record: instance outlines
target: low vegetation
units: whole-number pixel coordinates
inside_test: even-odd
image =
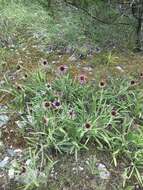
[[[19,0],[7,1],[0,0],[0,25],[2,29],[0,32],[0,68],[1,72],[0,91],[0,172],[7,173],[10,189],[20,188],[26,190],[44,189],[59,190],[89,189],[94,190],[99,185],[99,189],[116,189],[135,190],[143,188],[143,110],[142,106],[143,102],[143,74],[141,70],[142,56],[131,52],[134,48],[136,43],[135,38],[135,20],[132,15],[126,16],[111,6],[107,7],[109,4],[99,1],[97,3],[97,8],[100,18],[114,18],[119,17],[113,25],[101,22],[93,18],[98,15],[90,15],[85,10],[84,3],[79,9],[79,5],[71,4],[71,1],[57,1],[49,2],[48,7],[46,1],[35,1]],[[12,158],[6,157],[6,151]],[[14,147],[16,152],[11,152]],[[92,2],[90,8],[94,8]],[[128,23],[122,25],[121,22]],[[126,64],[128,66],[125,71]],[[97,182],[98,179],[100,186]]]

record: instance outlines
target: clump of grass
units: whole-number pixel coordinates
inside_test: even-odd
[[[142,156],[143,143],[142,138],[143,134],[142,129],[142,90],[141,86],[132,86],[129,79],[108,79],[104,88],[98,84],[93,84],[89,82],[81,84],[76,78],[74,79],[69,72],[59,76],[59,75],[52,81],[49,88],[46,87],[49,82],[46,73],[39,71],[38,73],[34,74],[22,84],[21,88],[17,88],[16,84],[12,84],[7,81],[7,88],[5,85],[5,90],[0,90],[11,94],[12,99],[9,105],[9,109],[13,110],[21,115],[19,120],[25,123],[24,128],[22,129],[25,139],[27,139],[28,146],[40,153],[39,157],[50,155],[53,151],[60,154],[64,152],[70,154],[76,154],[81,150],[87,150],[93,143],[101,151],[105,151],[109,154],[116,168],[118,165],[120,160],[124,161],[128,166],[125,173],[126,177],[124,182],[124,186],[127,179],[134,177],[142,184],[141,169],[143,163]],[[76,117],[70,117],[69,113],[72,108]]]

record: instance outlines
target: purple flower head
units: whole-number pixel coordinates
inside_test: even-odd
[[[48,65],[48,61],[47,60],[43,60],[42,64],[43,62],[43,65]]]
[[[25,73],[22,78],[24,79],[22,80],[26,80],[28,78],[28,74],[26,73]]]
[[[23,90],[23,88],[21,84],[15,83],[15,88],[19,91]]]
[[[59,100],[54,100],[52,103],[53,108],[56,109],[60,109],[61,108],[61,104]]]
[[[111,115],[115,117],[117,116],[117,112],[115,108],[114,107],[111,111]]]
[[[19,85],[17,85],[17,90],[22,90],[22,87]]]
[[[46,83],[45,85],[48,90],[51,90],[52,88],[50,83]]]
[[[49,68],[49,63],[46,59],[42,59],[41,58],[40,63],[43,67],[44,68]]]
[[[76,114],[74,110],[70,109],[72,110],[69,110],[68,114],[70,119],[75,119],[76,118]]]
[[[84,84],[87,83],[87,77],[86,76],[82,74],[82,76],[81,74],[78,78],[80,84]]]
[[[105,88],[106,86],[106,82],[103,80],[102,79],[99,83],[99,87],[101,88]]]
[[[20,70],[21,68],[20,64],[19,66],[18,64],[16,67],[17,70]]]
[[[133,80],[131,80],[130,83],[131,86],[133,86],[137,85],[137,81]]]
[[[59,74],[61,74],[61,75],[66,73],[68,69],[67,65],[60,65],[58,68]]]
[[[88,122],[84,124],[84,127],[86,130],[90,130],[92,126],[89,122]]]
[[[140,73],[140,78],[143,79],[143,72]]]
[[[44,101],[43,104],[43,108],[46,110],[51,107],[51,102],[47,101]]]
[[[27,72],[26,74],[25,72],[24,77],[27,78],[28,76]]]

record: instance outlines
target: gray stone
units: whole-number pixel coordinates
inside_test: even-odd
[[[7,115],[1,114],[0,117],[0,127],[3,127],[1,126],[6,125],[9,120],[9,117]]]
[[[9,162],[9,157],[5,157],[1,162],[0,160],[0,168],[4,168]]]
[[[14,179],[15,175],[15,171],[14,168],[10,168],[8,172],[8,175],[9,179]]]
[[[5,81],[3,80],[0,81],[0,86],[4,85],[5,83]]]
[[[124,69],[120,66],[116,66],[116,69],[121,72],[124,72]]]
[[[74,54],[70,57],[69,56],[69,61],[77,61],[77,59]]]
[[[7,154],[8,152],[9,156],[14,157],[16,153],[15,153],[13,149],[7,149]]]
[[[98,169],[99,175],[101,179],[106,180],[110,178],[110,173],[107,169],[105,165],[101,163],[99,163],[97,167]]]
[[[87,66],[83,67],[84,72],[85,71],[92,72],[93,68],[92,70],[92,67],[88,66]]]

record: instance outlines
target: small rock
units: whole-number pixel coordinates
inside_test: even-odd
[[[90,72],[93,70],[91,67],[87,66],[88,67],[83,67],[83,70]]]
[[[7,154],[8,152],[9,156],[14,157],[15,155],[15,153],[13,149],[7,149]]]
[[[85,169],[83,167],[79,166],[79,171],[83,171]]]
[[[77,59],[74,54],[70,57],[69,56],[69,61],[77,61]]]
[[[9,169],[8,173],[9,179],[14,179],[15,175],[15,171],[12,167],[11,169]]]
[[[116,66],[116,69],[120,71],[120,72],[124,72],[123,68],[120,66]]]
[[[52,61],[52,64],[56,64],[56,61]]]
[[[73,172],[74,171],[78,169],[75,167],[72,168]]]
[[[3,80],[0,81],[0,86],[4,85],[5,83],[5,81]]]
[[[17,120],[19,121],[15,121],[15,122],[19,128],[24,128],[26,125],[27,124],[23,121]]]
[[[31,159],[28,159],[25,164],[28,166],[32,163]]]
[[[1,162],[0,160],[0,168],[2,168],[6,166],[7,165],[9,161],[9,157],[5,157]]]
[[[110,173],[107,169],[105,165],[101,163],[99,163],[97,168],[98,168],[99,175],[101,179],[109,179],[110,175]]]
[[[15,159],[13,159],[10,164],[12,164],[10,165],[14,168],[19,168],[19,165],[17,160]]]
[[[141,190],[142,189],[139,184],[135,184],[134,190]]]
[[[22,150],[20,149],[15,149],[14,152],[17,153],[22,153]]]
[[[4,105],[0,105],[0,110],[1,112],[6,111],[8,107]]]
[[[3,127],[1,126],[6,125],[9,120],[9,117],[6,115],[2,115],[4,114],[0,115],[0,127]]]
[[[27,115],[27,118],[30,124],[33,124],[33,117],[31,115]]]
[[[70,54],[74,52],[72,51],[74,51],[72,47],[68,46],[67,48],[66,46],[65,53]]]

